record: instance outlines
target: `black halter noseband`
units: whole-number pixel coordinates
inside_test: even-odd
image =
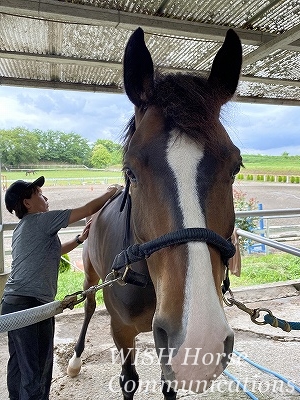
[[[227,268],[229,259],[235,255],[235,248],[230,239],[227,240],[210,229],[204,228],[186,228],[180,230],[168,233],[148,242],[130,245],[115,257],[112,267],[112,271],[118,271],[123,268],[130,265],[135,262],[143,260],[149,257],[153,253],[166,247],[182,244],[194,241],[206,242],[206,243],[214,246],[219,250],[223,263]],[[139,274],[133,271],[130,271],[126,276],[127,281],[125,280],[126,283],[133,283],[140,286],[145,286],[147,283],[142,274]],[[126,183],[126,187],[124,191],[120,212],[123,211],[125,205],[129,198],[129,188],[130,184],[129,178]],[[227,272],[223,285],[223,290],[228,289],[229,285],[228,275]],[[129,231],[128,225],[126,231],[126,237]],[[130,217],[127,217],[127,225],[129,222]],[[129,215],[131,210],[129,205],[128,211]],[[139,280],[139,275],[141,276]]]

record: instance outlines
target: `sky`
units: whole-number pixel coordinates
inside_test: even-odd
[[[44,89],[25,88],[0,86],[0,129],[8,129],[16,127],[23,127],[29,130],[38,129],[45,131],[50,130],[79,134],[93,143],[98,139],[107,139],[117,142],[121,141],[122,132],[133,112],[133,106],[124,94],[117,94],[82,92]],[[243,154],[255,154],[280,155],[284,152],[294,155],[300,155],[300,108],[296,106],[263,105],[246,103],[231,102],[223,107],[221,114],[221,121],[226,128],[232,140],[240,149]]]

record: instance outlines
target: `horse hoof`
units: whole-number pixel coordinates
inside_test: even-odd
[[[67,375],[72,378],[78,375],[81,369],[82,363],[81,358],[76,356],[76,353],[74,353],[74,354],[70,360],[69,361],[67,369]]]

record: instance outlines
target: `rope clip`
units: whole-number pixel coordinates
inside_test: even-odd
[[[108,286],[112,287],[113,283],[119,281],[121,278],[120,274],[117,273],[116,274],[114,270],[113,271],[107,274],[104,280],[101,284],[95,285],[90,287],[84,291],[82,293],[84,297],[85,298],[88,294],[95,293],[99,290],[103,289],[104,287]]]
[[[131,265],[126,265],[124,272],[120,278],[120,280],[118,280],[119,285],[123,286],[127,285],[126,278],[128,275],[131,269]],[[117,273],[116,271],[113,272]]]
[[[76,305],[80,303],[85,300],[86,297],[84,293],[85,292],[79,291],[69,295],[65,296],[61,303],[63,309],[64,309],[68,308],[72,310],[74,307]],[[82,297],[79,297],[80,296]]]
[[[273,313],[268,309],[264,308],[257,308],[259,309],[254,309],[253,312],[254,312],[252,316],[251,317],[251,321],[256,324],[259,325],[265,325],[268,323],[265,320],[261,321],[256,320],[260,317],[260,313],[263,312],[267,313],[269,316],[273,317]]]
[[[112,270],[111,274],[114,274],[118,283],[122,286],[124,286],[128,284],[131,284],[145,288],[147,286],[148,282],[148,277],[145,275],[141,273],[132,270],[131,266],[132,265],[128,264],[125,266],[125,270],[122,273],[115,269]]]
[[[269,309],[263,308],[252,309],[248,307],[243,303],[235,299],[233,294],[231,290],[229,288],[228,291],[231,296],[230,298],[226,298],[224,294],[223,296],[223,300],[226,305],[230,307],[234,305],[238,307],[241,310],[247,313],[250,317],[252,322],[258,325],[265,325],[267,321],[260,321],[256,320],[260,317],[260,312],[265,312],[269,314],[271,316],[273,316],[272,312]]]

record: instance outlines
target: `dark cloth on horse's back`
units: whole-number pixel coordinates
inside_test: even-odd
[[[134,239],[130,224],[130,213],[131,205],[130,194],[126,200],[125,206],[122,212],[119,211],[122,204],[124,192],[123,192],[115,198],[107,202],[94,220],[90,230],[88,241],[89,253],[89,258],[93,264],[100,260],[102,265],[101,272],[101,279],[104,280],[107,274],[111,272],[114,259],[116,255],[120,253],[126,248],[134,243]],[[148,283],[147,287],[143,288],[130,284],[125,286],[121,286],[117,283],[108,288],[108,292],[113,293],[119,297],[125,299],[128,307],[130,303],[136,304],[136,298],[142,296],[143,300],[138,303],[138,307],[135,305],[132,313],[137,315],[142,312],[147,302],[150,305],[155,297],[153,285],[149,273],[146,261],[143,260],[132,264],[133,270],[146,276]]]
[[[113,219],[111,222],[114,226],[116,223],[118,228],[123,235],[124,236],[120,235],[121,240],[123,237],[122,250],[132,244],[133,240],[132,236],[130,223],[131,209],[131,198],[129,193],[127,193],[123,190],[124,191],[118,192],[116,196],[112,196],[100,211],[101,216],[107,212],[111,218],[111,212],[113,212]]]

